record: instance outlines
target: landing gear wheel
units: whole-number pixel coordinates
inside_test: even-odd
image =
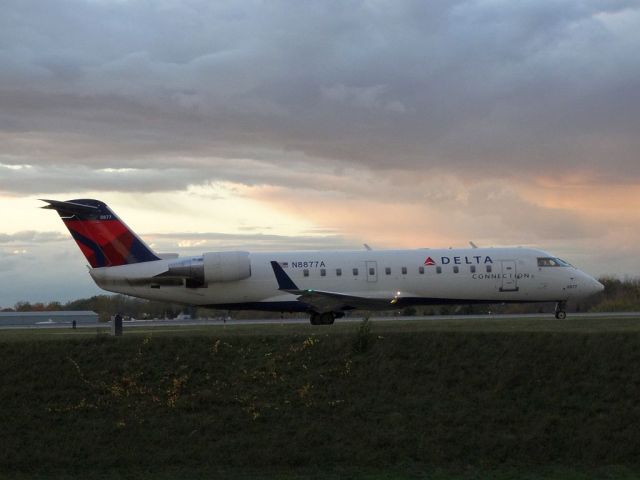
[[[332,312],[325,312],[320,314],[313,312],[310,317],[310,321],[311,325],[328,325],[333,324],[336,318],[336,314]]]
[[[556,304],[555,313],[555,318],[561,320],[567,319],[566,318],[566,303],[565,301],[561,301]]]
[[[326,325],[330,325],[334,323],[335,319],[335,315],[331,312],[326,312],[320,315],[320,324]]]

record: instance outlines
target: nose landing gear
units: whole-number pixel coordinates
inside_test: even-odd
[[[555,318],[561,320],[567,319],[566,318],[566,303],[565,301],[561,301],[556,304],[555,313]]]

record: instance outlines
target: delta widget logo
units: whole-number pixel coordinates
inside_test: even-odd
[[[446,265],[450,264],[459,265],[469,265],[492,264],[494,263],[493,259],[489,256],[475,255],[477,256],[455,256],[451,257],[445,256],[440,257],[440,265]],[[433,266],[438,265],[433,258],[429,256],[425,259],[424,265],[429,266]]]

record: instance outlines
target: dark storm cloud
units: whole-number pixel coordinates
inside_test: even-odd
[[[384,1],[334,2],[83,1],[64,0],[47,10],[36,0],[5,0],[0,7],[0,129],[3,146],[0,164],[83,165],[93,169],[169,167],[205,171],[210,158],[252,158],[278,165],[295,159],[312,163],[321,158],[371,167],[414,170],[435,168],[477,174],[518,175],[551,171],[562,174],[577,168],[601,180],[624,181],[639,175],[637,126],[640,122],[640,56],[640,8],[635,1],[511,1],[406,2]],[[142,191],[166,188],[166,176],[149,176]],[[198,175],[183,174],[178,184],[197,182]],[[13,178],[30,175],[20,169]],[[6,191],[13,183],[3,182]]]
[[[347,188],[352,192],[362,191],[363,186],[351,182],[348,177],[341,180],[330,173],[310,167],[302,169],[283,159],[276,165],[263,161],[259,162],[245,159],[211,159],[200,161],[186,159],[178,164],[181,168],[171,168],[168,163],[176,164],[175,160],[165,156],[156,162],[142,161],[135,162],[136,168],[118,168],[119,161],[111,158],[104,165],[115,165],[116,169],[112,167],[101,168],[67,164],[47,166],[43,164],[16,166],[0,162],[0,192],[7,195],[52,194],[83,191],[94,192],[112,191],[145,193],[158,192],[184,191],[191,185],[211,185],[217,182],[230,182],[248,186],[267,185],[328,191]]]
[[[0,192],[10,195],[14,193],[23,195],[34,194],[55,194],[73,191],[89,191],[94,192],[111,191],[134,192],[146,193],[158,191],[171,191],[184,190],[191,184],[199,184],[203,182],[203,175],[196,170],[176,169],[116,169],[108,168],[96,170],[82,166],[30,166],[18,169],[9,168],[0,164],[0,178],[4,179],[0,185]]]

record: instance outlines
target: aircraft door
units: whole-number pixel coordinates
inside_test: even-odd
[[[375,261],[366,261],[366,266],[367,282],[377,282],[377,262]]]
[[[517,277],[516,262],[512,260],[501,260],[501,265],[502,281],[500,291],[505,292],[511,292],[519,290],[517,283]]]

